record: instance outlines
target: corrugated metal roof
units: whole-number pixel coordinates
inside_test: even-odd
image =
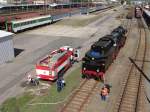
[[[2,30],[0,30],[0,39],[8,36],[13,35],[13,33],[4,31]]]
[[[15,23],[20,23],[28,21],[40,19],[44,18],[51,17],[51,15],[47,15],[43,16],[37,17],[27,19],[21,20],[13,20],[12,23],[17,24]]]

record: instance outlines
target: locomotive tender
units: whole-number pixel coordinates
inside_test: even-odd
[[[123,47],[125,43],[126,37],[125,35],[126,33],[128,31],[121,26],[120,26],[115,29],[114,29],[110,35],[107,35],[101,38],[96,42],[92,45],[90,50],[86,52],[86,53],[82,60],[82,78],[89,77],[102,79],[103,81],[104,75],[106,71],[109,67],[116,57],[121,47]]]

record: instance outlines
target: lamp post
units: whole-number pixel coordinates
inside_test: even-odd
[[[70,18],[71,16],[71,10],[72,12],[71,5],[72,5],[71,0],[69,0],[70,10]]]
[[[44,13],[47,14],[47,0],[44,0]]]
[[[87,7],[87,15],[89,15],[89,0],[86,2],[88,2]]]

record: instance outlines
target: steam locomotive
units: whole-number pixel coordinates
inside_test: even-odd
[[[92,45],[91,46],[91,47],[86,53],[82,60],[82,78],[96,78],[104,80],[103,79],[104,75],[106,71],[109,67],[116,57],[120,49],[120,48],[124,46],[126,40],[126,36],[127,30],[121,26],[118,27],[112,31],[110,35],[107,35],[101,38]]]

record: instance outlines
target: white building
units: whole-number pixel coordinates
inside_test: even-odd
[[[8,32],[0,30],[0,64],[10,61],[12,61],[12,60],[14,57],[14,52],[13,41],[12,37],[13,33]]]
[[[7,0],[0,0],[0,4],[6,4],[7,2]]]

